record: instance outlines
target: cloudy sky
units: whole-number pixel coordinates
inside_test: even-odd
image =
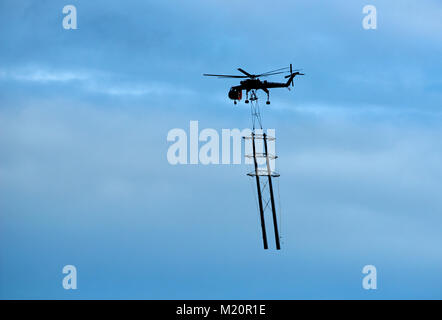
[[[58,1],[2,0],[0,10],[0,298],[76,299],[107,298],[162,299],[335,299],[442,298],[442,85],[442,4],[438,0],[272,1],[233,0],[143,1]],[[245,165],[169,165],[167,133],[175,127],[189,131],[189,121],[198,119],[200,128],[245,128],[250,126],[249,108],[243,102],[234,107],[226,92],[236,81],[202,78],[201,73],[235,73],[238,66],[256,74],[292,64],[307,74],[297,80],[293,91],[282,89],[271,91],[272,106],[263,108],[264,127],[276,128],[282,241],[283,251],[263,250],[253,182],[245,174],[252,169]],[[362,267],[375,264],[378,274],[378,290],[367,291],[362,288]],[[71,264],[78,268],[78,290],[62,289],[62,267]],[[368,4],[377,6],[378,30],[362,29],[363,7]],[[63,30],[63,6],[69,4],[76,5],[78,30]]]

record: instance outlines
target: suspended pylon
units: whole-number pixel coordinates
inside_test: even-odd
[[[253,90],[250,100],[251,104],[253,129],[251,135],[243,138],[247,140],[251,140],[252,144],[252,154],[246,155],[246,157],[253,159],[254,165],[254,171],[247,174],[248,176],[255,177],[258,197],[258,201],[264,249],[268,249],[268,245],[265,218],[265,212],[271,205],[271,209],[275,236],[276,249],[280,251],[280,238],[279,234],[273,188],[272,179],[280,176],[279,174],[271,170],[270,161],[276,159],[278,156],[269,154],[268,149],[268,141],[275,141],[275,137],[268,136],[266,133],[256,133],[255,127],[255,123],[258,122],[262,131],[262,128],[258,102],[256,94]],[[263,140],[264,148],[264,152],[260,153],[256,151],[256,140]],[[258,158],[265,158],[266,166],[264,169],[258,166]]]

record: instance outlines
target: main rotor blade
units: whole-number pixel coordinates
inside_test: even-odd
[[[267,75],[265,74],[272,73],[280,71],[290,69],[287,67],[283,67],[285,68],[281,68],[274,70],[270,71],[260,74],[260,76]]]
[[[246,78],[250,78],[246,76],[232,76],[234,75],[230,76],[229,75],[227,76],[218,76],[218,78],[239,78],[243,79]]]
[[[251,78],[255,77],[255,76],[251,74],[240,68],[236,69],[241,72]]]
[[[212,76],[222,78],[248,78],[247,76],[231,75],[226,75],[210,74],[203,74],[203,76]]]
[[[277,72],[262,74],[255,76],[258,77],[265,77],[273,75],[286,73],[286,71],[281,71],[283,72]]]

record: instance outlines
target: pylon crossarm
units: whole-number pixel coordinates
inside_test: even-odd
[[[257,174],[255,173],[257,172],[253,171],[247,174],[249,176],[253,177],[257,175],[259,176],[269,176],[269,174],[267,170],[265,169],[259,169]],[[272,177],[280,177],[280,174],[276,172],[272,171],[270,175]]]
[[[274,137],[262,134],[259,134],[255,133],[254,135],[254,139],[264,139],[264,138],[268,141],[273,141],[277,139]],[[243,139],[252,139],[252,136],[244,136]]]
[[[259,158],[266,158],[268,156],[268,158],[273,160],[278,158],[279,157],[271,154],[267,155],[268,154],[262,153],[256,153],[256,155],[255,156]],[[252,154],[246,154],[245,157],[250,158],[254,158],[254,155]]]

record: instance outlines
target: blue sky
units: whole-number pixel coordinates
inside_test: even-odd
[[[84,1],[5,1],[0,2],[0,209],[0,298],[75,299],[109,298],[140,299],[341,299],[442,298],[442,201],[440,195],[442,176],[442,62],[442,4],[438,1],[282,1],[262,2],[250,1]],[[198,120],[201,128],[244,128],[250,126],[249,109],[242,103],[235,107],[227,97],[228,88],[236,81],[202,78],[201,73],[234,73],[237,66],[256,73],[291,64],[304,69],[306,76],[296,80],[294,91],[272,90],[272,107],[263,109],[264,127],[276,128],[283,243],[281,252],[262,250],[259,220],[247,166],[171,166],[166,160],[168,130],[175,128],[187,129],[191,120]],[[362,290],[362,268],[371,263],[378,269],[378,291]],[[78,268],[78,289],[70,292],[62,288],[62,268],[69,263]],[[378,30],[362,29],[362,7],[368,3],[378,7]],[[62,29],[62,7],[69,3],[77,7],[78,30]]]

